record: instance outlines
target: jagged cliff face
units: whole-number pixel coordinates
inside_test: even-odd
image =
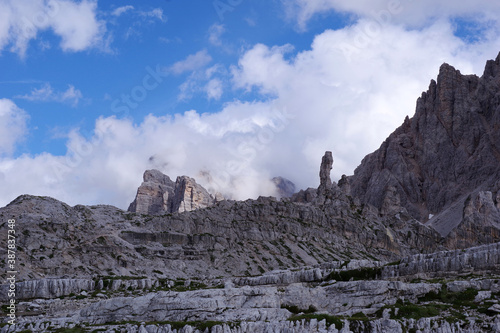
[[[464,75],[446,63],[441,66],[437,82],[432,80],[429,89],[417,101],[416,113],[411,119],[406,118],[402,126],[389,136],[377,151],[365,157],[361,164],[349,179],[352,195],[360,198],[362,202],[373,205],[381,210],[384,214],[393,212],[398,206],[405,209],[415,218],[423,222],[453,207],[447,214],[441,216],[440,222],[431,219],[430,225],[435,225],[442,235],[446,236],[463,221],[468,217],[464,212],[466,202],[470,201],[470,196],[477,196],[479,192],[489,191],[491,199],[488,205],[498,207],[500,168],[500,56],[494,61],[488,61],[482,78],[472,75]],[[498,214],[496,208],[489,211],[490,217],[480,219],[494,219]]]
[[[128,209],[131,212],[146,214],[159,214],[179,212],[190,211],[211,206],[224,198],[218,196],[213,196],[193,179],[186,176],[178,176],[175,183],[166,175],[157,170],[146,170],[143,176],[143,182],[138,189],[135,200],[130,205]]]

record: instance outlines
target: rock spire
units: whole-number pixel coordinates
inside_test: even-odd
[[[319,191],[323,191],[332,187],[332,183],[330,176],[330,173],[332,169],[333,163],[332,151],[326,151],[323,157],[322,158],[319,175],[320,179],[320,184]]]

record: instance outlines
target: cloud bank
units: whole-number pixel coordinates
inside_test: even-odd
[[[500,12],[500,2],[486,0],[470,1],[463,1],[443,0],[438,2],[430,0],[412,1],[414,0],[354,0],[350,1],[336,0],[281,0],[289,17],[293,18],[301,29],[305,29],[309,20],[315,15],[331,11],[342,13],[352,14],[357,18],[368,18],[413,28],[420,28],[424,26],[432,24],[440,20],[456,17],[462,17],[476,21],[477,23],[486,22],[491,20],[498,21],[498,15]]]

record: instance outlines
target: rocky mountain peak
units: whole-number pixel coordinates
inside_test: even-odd
[[[487,79],[490,78],[497,78],[499,77],[500,65],[500,52],[499,54],[495,60],[488,60],[486,64],[485,69],[483,73],[483,78]]]
[[[128,211],[144,214],[160,214],[189,211],[214,205],[216,201],[220,201],[220,197],[216,200],[207,190],[200,185],[192,178],[185,176],[179,176],[174,183],[168,176],[157,170],[145,170],[143,177],[143,182],[138,189],[135,200],[130,205]]]
[[[169,186],[173,184],[172,180],[169,177],[158,170],[154,169],[150,170],[146,170],[143,175],[143,181],[146,182],[151,182],[165,185],[169,185]]]
[[[412,118],[406,118],[403,124],[390,135],[375,152],[366,156],[350,178],[351,191],[353,195],[385,212],[394,212],[395,204],[408,211],[413,217],[425,222],[432,216],[444,211],[457,204],[456,211],[462,211],[467,196],[484,191],[492,191],[494,198],[499,189],[496,183],[500,175],[500,97],[500,57],[494,60],[488,61],[482,78],[475,75],[464,75],[448,64],[442,64],[436,81],[432,80],[428,90],[418,99],[415,114]],[[455,226],[463,220],[463,214],[454,214]]]
[[[295,192],[295,184],[289,180],[285,178],[281,177],[275,177],[271,179],[276,188],[277,194],[279,198],[287,198],[292,196]]]

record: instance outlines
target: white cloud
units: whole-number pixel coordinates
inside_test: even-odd
[[[179,61],[175,63],[169,67],[169,71],[174,74],[178,75],[187,72],[191,72],[206,66],[212,61],[212,57],[208,53],[206,50],[201,50],[195,54],[189,55],[186,59]]]
[[[95,47],[99,47],[103,40],[105,29],[104,23],[96,18],[97,2],[92,0],[83,0],[79,2],[68,0],[5,0],[0,3],[0,51],[9,46],[11,51],[17,53],[23,57],[31,40],[36,39],[39,32],[50,30],[61,38],[60,47],[65,51],[75,52]]]
[[[125,5],[127,6],[122,6],[115,9],[111,14],[118,17],[130,10],[133,10],[134,8],[134,7],[130,5]]]
[[[205,87],[205,90],[207,94],[208,100],[212,99],[219,100],[221,97],[223,93],[223,84],[221,80],[217,78],[210,80]]]
[[[25,99],[26,100],[33,101],[52,102],[50,101],[69,103],[73,106],[76,107],[83,96],[80,90],[76,89],[73,85],[68,85],[68,90],[59,92],[53,90],[52,86],[48,83],[44,83],[41,88],[35,88],[28,94],[20,96],[15,96],[15,98]]]
[[[160,8],[156,8],[150,11],[143,11],[139,12],[140,15],[144,17],[147,17],[160,20],[160,21],[165,22],[167,21],[167,19],[164,15],[163,10]]]
[[[218,46],[222,45],[221,37],[222,35],[225,31],[224,25],[215,23],[209,29],[209,42],[213,45]]]
[[[0,99],[0,156],[5,155],[9,155],[13,153],[17,144],[23,139],[27,132],[27,127],[26,123],[29,118],[25,111],[19,108],[11,101],[7,99]]]
[[[179,87],[180,92],[177,100],[185,101],[191,99],[194,94],[199,93],[206,94],[207,99],[209,100],[213,99],[218,100],[221,98],[224,91],[224,82],[228,82],[229,75],[227,71],[223,66],[217,64],[207,68],[201,68],[193,71]]]
[[[333,11],[355,14],[362,18],[368,18],[389,23],[400,24],[411,27],[422,27],[434,23],[441,18],[460,17],[473,18],[480,21],[487,20],[493,20],[497,21],[500,13],[500,2],[487,0],[469,1],[464,1],[444,0],[440,1],[426,0],[417,1],[409,0],[354,0],[350,1],[336,0],[282,0],[289,16],[295,18],[300,28],[304,29],[309,21],[315,14]]]

